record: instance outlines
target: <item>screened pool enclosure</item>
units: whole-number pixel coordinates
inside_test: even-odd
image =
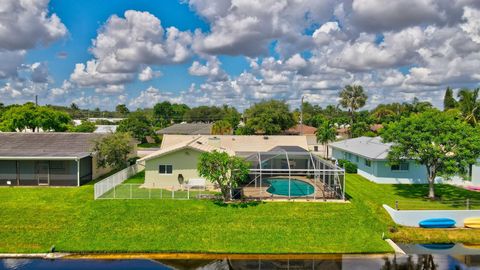
[[[248,181],[242,188],[242,194],[245,198],[258,199],[296,199],[319,200],[345,200],[345,177],[344,170],[334,164],[319,157],[299,147],[277,147],[268,152],[244,153],[236,153],[236,155],[242,157],[251,164]]]

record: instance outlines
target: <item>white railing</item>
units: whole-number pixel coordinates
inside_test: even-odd
[[[94,186],[94,198],[97,199],[117,186],[121,184],[130,177],[136,174],[140,171],[144,169],[144,167],[137,164],[134,164],[98,182]]]
[[[153,188],[148,188],[141,184],[136,184],[122,183],[122,184],[115,186],[110,190],[102,195],[99,199],[182,199],[186,200],[191,199],[211,199],[216,198],[219,196],[213,185],[205,186],[201,188],[198,188],[186,186],[182,187],[178,186],[156,186]]]

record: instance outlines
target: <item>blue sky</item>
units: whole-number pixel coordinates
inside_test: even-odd
[[[110,109],[123,102],[132,109],[152,106],[157,102],[168,101],[185,103],[191,106],[228,104],[242,109],[263,99],[284,99],[293,107],[297,106],[302,96],[309,102],[323,106],[337,103],[339,89],[348,84],[362,84],[369,97],[366,108],[372,108],[380,103],[412,101],[415,97],[441,107],[444,88],[477,87],[480,79],[480,2],[473,0],[407,0],[403,1],[371,0],[262,0],[189,0],[175,1],[119,0],[115,1],[71,0],[5,0],[0,7],[0,58],[0,101],[7,104],[31,101],[38,94],[41,103],[65,105],[75,103],[82,107]]]

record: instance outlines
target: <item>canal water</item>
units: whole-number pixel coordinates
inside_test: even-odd
[[[355,255],[317,256],[313,258],[291,259],[284,256],[272,259],[259,258],[235,259],[224,258],[204,260],[186,260],[180,259],[158,260],[151,259],[111,260],[71,259],[58,259],[54,260],[36,259],[0,259],[0,270],[54,270],[58,269],[65,270],[109,270],[113,269],[124,270],[159,270],[163,269],[208,270],[259,270],[264,269],[273,270],[278,269],[313,270],[317,269],[336,270],[358,269],[363,270],[441,270],[480,269],[480,255],[456,255],[434,254],[423,254],[419,255]]]

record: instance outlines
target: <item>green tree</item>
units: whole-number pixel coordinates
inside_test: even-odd
[[[40,128],[44,131],[54,131],[59,132],[66,131],[71,120],[70,116],[66,113],[46,106],[37,106],[32,103],[27,103],[21,106],[12,106],[3,113],[0,122],[3,130],[8,131],[19,131],[30,130],[33,132],[38,132]]]
[[[227,135],[232,134],[233,129],[232,128],[231,123],[226,120],[221,120],[215,122],[212,127],[212,134],[217,135]]]
[[[229,107],[228,105],[223,105],[222,109],[223,111],[223,117],[222,119],[228,122],[233,130],[235,130],[238,126],[240,122],[241,118],[241,114],[233,107]]]
[[[371,130],[370,129],[370,125],[365,122],[361,121],[356,121],[351,127],[351,134],[352,138],[354,138],[364,136],[370,134]]]
[[[231,156],[224,152],[212,151],[214,152],[206,152],[201,154],[197,167],[200,176],[204,177],[209,181],[216,184],[220,188],[224,201],[228,201],[232,199],[232,190],[237,187],[240,183],[246,179],[249,171],[249,164],[239,157]]]
[[[74,126],[70,126],[69,129],[70,132],[76,132],[91,133],[95,131],[96,130],[96,126],[95,123],[86,120],[82,120],[80,125]]]
[[[329,156],[328,143],[335,140],[336,138],[336,129],[332,123],[328,121],[325,122],[324,121],[320,127],[319,125],[316,131],[316,136],[317,142],[318,142],[324,145],[326,155],[325,156],[327,159]]]
[[[212,122],[223,119],[225,115],[224,109],[223,111],[222,108],[215,106],[200,106],[198,107],[192,108],[192,109],[186,112],[184,117],[184,121],[189,122]]]
[[[261,133],[269,135],[280,134],[285,130],[294,126],[295,124],[293,115],[290,111],[288,105],[284,101],[272,100],[267,101],[263,101],[255,104],[249,108],[245,111],[246,123],[246,127],[256,131],[257,133]]]
[[[126,105],[124,104],[120,104],[116,106],[115,110],[119,115],[124,116],[128,115],[129,111],[130,112]]]
[[[137,140],[142,143],[146,143],[146,136],[155,136],[155,134],[151,122],[148,118],[145,113],[140,111],[135,111],[137,112],[130,113],[128,117],[120,122],[117,131],[122,132],[128,132]]]
[[[444,105],[444,111],[446,111],[450,109],[456,108],[457,104],[457,102],[453,96],[453,90],[449,87],[447,87],[444,97],[443,103]]]
[[[413,114],[409,117],[403,118],[397,122],[393,122],[387,125],[381,135],[384,141],[393,143],[388,156],[389,160],[391,164],[397,164],[403,160],[413,160],[426,167],[427,177],[429,184],[429,198],[435,199],[434,182],[437,175],[452,175],[458,173],[464,173],[470,165],[475,163],[480,154],[480,131],[448,112],[441,112],[435,109],[432,109],[425,112],[417,114]]]
[[[241,126],[237,128],[234,133],[236,134],[234,135],[253,135],[255,134],[255,130],[252,129],[248,127],[244,126]]]
[[[355,112],[364,106],[368,98],[364,91],[363,87],[359,85],[346,85],[341,91],[339,95],[340,99],[340,105],[344,108],[348,109],[351,117],[351,124],[353,124],[355,119]]]
[[[173,110],[171,102],[165,101],[160,103],[155,104],[155,105],[153,109],[153,114],[158,126],[163,127],[168,126],[171,122],[173,114]]]
[[[105,168],[106,167],[111,167],[115,169],[120,169],[125,168],[128,164],[128,158],[129,154],[133,151],[132,138],[128,133],[116,132],[96,140],[93,147],[92,152],[94,151],[97,162],[97,166]]]
[[[458,107],[463,114],[466,121],[472,125],[477,125],[480,114],[479,108],[480,104],[478,100],[479,96],[479,88],[473,90],[465,89],[461,89],[458,93]]]

